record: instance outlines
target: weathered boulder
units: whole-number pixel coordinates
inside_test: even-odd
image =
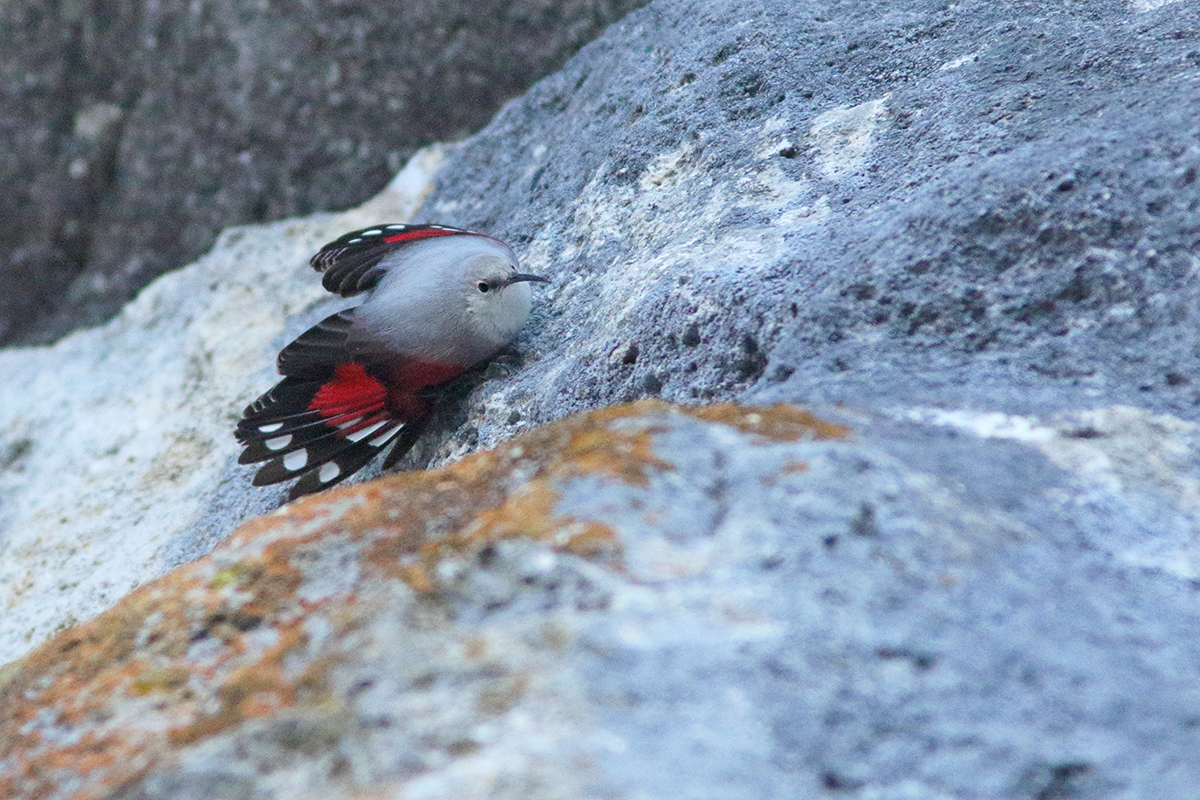
[[[308,498],[242,526],[209,555],[143,587],[95,620],[62,633],[7,670],[0,686],[0,788],[7,796],[148,798],[352,797],[805,797],[838,790],[865,797],[1186,797],[1197,784],[1200,618],[1189,582],[1132,562],[1113,540],[1095,542],[1098,515],[1079,510],[1105,489],[1056,463],[1100,463],[1139,418],[1088,419],[1100,436],[1074,438],[1082,419],[985,438],[860,414],[829,421],[787,405],[751,408],[729,404],[690,409],[645,400],[559,421],[441,470],[410,472]],[[1109,497],[1109,524],[1138,518],[1159,486],[1124,473],[1124,490]],[[1138,435],[1142,445],[1173,443],[1172,431]]]
[[[535,419],[649,393],[684,402],[738,396],[943,404],[1030,410],[1121,402],[1183,415],[1195,414],[1200,260],[1200,107],[1191,102],[1200,65],[1200,33],[1187,2],[1139,14],[1136,4],[1102,1],[1032,10],[980,3],[658,3],[632,16],[501,114],[444,169],[421,218],[452,218],[525,243],[525,258],[558,278],[533,347],[554,353],[523,373],[511,390],[527,392]]]
[[[215,553],[147,586],[93,623],[64,633],[10,669],[9,697],[24,698],[0,772],[31,780],[51,762],[70,772],[136,749],[146,759],[94,777],[123,796],[291,796],[298,785],[326,795],[797,797],[835,791],[863,797],[1180,797],[1200,786],[1196,581],[1200,576],[1197,358],[1200,186],[1200,32],[1190,3],[1094,1],[1039,8],[1003,4],[710,2],[656,1],[623,20],[462,145],[412,165],[390,207],[238,230],[198,264],[152,285],[111,324],[41,349],[2,353],[0,513],[1,658],[16,658],[56,629],[96,614],[126,590],[206,553],[247,517],[277,505],[280,492],[252,489],[229,432],[243,404],[271,384],[274,350],[329,310],[303,261],[322,240],[361,223],[403,219],[432,178],[434,185],[415,218],[478,228],[513,242],[527,269],[552,276],[519,345],[524,361],[502,365],[438,422],[404,465],[441,465],[573,412],[651,396],[682,402],[798,403],[845,432],[827,440],[761,443],[771,412],[740,406],[684,414],[649,405],[561,423],[521,442],[437,473],[348,488],[251,524]],[[409,520],[424,485],[453,488],[485,463],[497,467],[473,504]],[[522,521],[497,543],[470,537],[511,517]],[[437,558],[412,560],[412,525]],[[149,631],[131,650],[110,650],[132,630]],[[111,672],[69,661],[84,647]]]

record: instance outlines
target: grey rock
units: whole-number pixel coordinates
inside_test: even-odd
[[[35,652],[0,691],[29,724],[0,720],[0,778],[49,798],[84,790],[116,798],[358,796],[366,789],[391,797],[600,798],[604,797],[791,798],[834,792],[866,798],[1188,797],[1200,779],[1200,617],[1190,580],[1138,561],[1084,508],[1104,497],[1109,524],[1178,514],[1185,506],[1161,491],[1152,468],[1112,486],[1096,469],[1139,416],[1060,418],[1037,428],[995,427],[989,435],[969,435],[945,425],[834,411],[846,430],[781,408],[725,406],[684,413],[659,402],[570,417],[447,470],[406,475],[305,500],[237,532],[212,555],[177,570],[92,623],[69,631]],[[82,735],[96,742],[92,770],[78,779],[71,748]],[[1177,444],[1175,430],[1137,435],[1148,447]],[[133,680],[140,692],[79,691]],[[103,756],[136,748],[138,764]],[[571,545],[589,530],[600,547]],[[1085,420],[1100,436],[1072,437]],[[1170,536],[1146,528],[1139,542]]]

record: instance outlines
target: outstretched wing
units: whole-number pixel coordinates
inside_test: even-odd
[[[265,485],[300,478],[289,494],[290,499],[334,485],[360,469],[398,436],[410,447],[425,423],[419,405],[399,412],[389,398],[388,381],[403,362],[353,325],[353,308],[326,318],[281,351],[278,362],[283,380],[247,407],[235,433],[245,448],[238,462],[245,464],[265,462],[254,478],[254,485]]]
[[[347,297],[369,290],[377,284],[384,271],[378,266],[386,256],[411,243],[431,238],[463,234],[474,235],[469,231],[439,225],[425,224],[418,225],[390,224],[371,227],[348,233],[327,244],[310,259],[311,266],[323,275],[322,284],[326,290]]]

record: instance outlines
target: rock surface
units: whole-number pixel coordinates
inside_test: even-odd
[[[1100,462],[1111,446],[1104,437],[1071,438],[1083,419],[991,440],[863,415],[827,421],[791,406],[682,408],[646,400],[560,421],[438,471],[408,473],[306,499],[236,530],[214,553],[141,588],[97,619],[62,633],[11,668],[0,691],[0,790],[12,797],[226,798],[243,797],[629,797],[794,798],[838,790],[865,797],[1185,797],[1200,780],[1200,614],[1189,582],[1129,563],[1110,541],[1093,542],[1079,511],[1099,490],[1054,461]],[[1116,524],[1141,515],[1156,487],[1130,480],[1107,509]]]
[[[0,197],[0,342],[47,343],[74,329],[108,319],[153,278],[203,255],[224,227],[353,206],[376,194],[419,147],[475,132],[510,98],[558,67],[578,48],[644,0],[487,0],[466,5],[430,0],[407,0],[402,7],[342,0],[258,3],[206,0],[186,3],[11,0],[0,6],[0,178],[7,188]]]
[[[1002,4],[733,2],[726,4],[657,3],[632,17],[498,116],[443,172],[423,215],[482,226],[522,242],[536,269],[557,269],[558,288],[534,345],[554,352],[513,385],[530,393],[534,418],[652,393],[687,402],[727,396],[913,402],[1034,410],[1121,402],[1195,418],[1200,258],[1200,106],[1179,99],[1197,96],[1200,37],[1189,2],[1141,14],[1122,2],[1092,2],[1028,11]]]
[[[572,412],[650,396],[685,402],[799,403],[849,432],[823,441],[761,442],[767,412],[726,406],[695,416],[644,405],[535,432],[536,454],[502,449],[432,475],[396,477],[314,499],[242,530],[216,553],[143,588],[95,622],[65,633],[11,668],[8,690],[26,715],[8,720],[1,779],[32,780],[55,764],[133,797],[289,796],[306,786],[318,795],[588,797],[1136,798],[1188,796],[1200,782],[1196,580],[1200,579],[1200,461],[1196,458],[1200,247],[1200,103],[1200,33],[1193,3],[1087,1],[1050,7],[979,3],[655,2],[619,23],[440,162],[437,150],[409,170],[404,204],[237,231],[197,265],[153,285],[113,323],[42,349],[0,354],[11,387],[0,397],[2,661],[213,546],[250,515],[276,506],[280,493],[252,489],[229,432],[242,405],[270,385],[274,350],[328,310],[302,261],[321,240],[362,223],[401,219],[435,175],[417,218],[479,228],[513,242],[528,270],[553,276],[520,343],[524,363],[502,364],[405,459],[406,467],[444,464]],[[397,574],[360,566],[364,547],[412,526],[353,514],[407,507],[413,490],[503,462],[464,517],[433,517],[421,535],[464,544],[435,563],[403,560],[404,547],[379,546]],[[463,542],[511,512],[522,535]],[[60,649],[72,642],[100,660],[130,659],[91,673]],[[134,629],[151,632],[130,651],[107,650]],[[251,616],[223,615],[222,603],[253,603]],[[595,551],[563,548],[588,530]],[[597,452],[569,444],[590,429]],[[83,789],[46,777],[53,791]]]

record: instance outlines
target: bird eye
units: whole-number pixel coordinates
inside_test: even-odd
[[[487,293],[492,287],[486,282],[482,281],[477,284],[478,290],[482,293]]]

